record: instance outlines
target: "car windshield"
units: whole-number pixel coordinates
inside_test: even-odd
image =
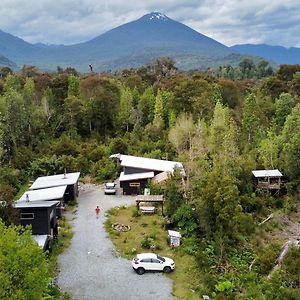
[[[157,254],[157,258],[162,261],[165,262],[165,260],[162,256],[158,255]]]
[[[112,183],[108,184],[106,184],[106,189],[114,189],[115,187],[116,186]]]

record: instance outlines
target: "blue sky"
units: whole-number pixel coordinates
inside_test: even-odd
[[[40,42],[51,44],[71,44],[86,41],[122,24],[137,19],[143,15],[152,11],[158,11],[228,46],[240,43],[264,43],[272,45],[276,45],[300,47],[300,0],[274,0],[270,1],[262,0],[172,0],[131,0],[127,1],[121,0],[32,0],[0,0],[0,29],[33,43]]]

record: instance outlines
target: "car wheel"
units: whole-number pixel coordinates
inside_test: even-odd
[[[170,273],[171,272],[171,268],[167,266],[168,267],[166,267],[162,270],[166,273]]]
[[[137,274],[141,275],[145,273],[145,269],[140,267],[141,268],[139,268],[136,270]]]

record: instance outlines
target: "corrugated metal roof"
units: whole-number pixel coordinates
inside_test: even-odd
[[[79,180],[80,172],[79,172],[74,173],[60,174],[56,175],[39,177],[35,181],[29,189],[29,190],[33,190],[45,188],[67,185],[72,185],[76,183]]]
[[[137,173],[131,174],[126,174],[125,176],[124,172],[121,172],[119,180],[122,181],[126,181],[142,179],[153,178],[154,176],[154,172]]]
[[[176,169],[179,169],[182,175],[185,175],[185,172],[183,166],[181,162],[163,160],[148,158],[134,156],[128,155],[115,154],[110,156],[110,158],[117,158],[121,161],[121,165],[126,167],[130,167],[144,169],[164,172],[165,171],[172,172]]]
[[[30,202],[24,201],[17,201],[14,205],[15,208],[46,208],[50,207],[55,206],[60,202],[58,201],[28,201]]]
[[[44,201],[51,200],[62,199],[66,190],[67,186],[68,185],[64,185],[62,186],[54,187],[42,189],[34,190],[30,190],[24,193],[18,201],[25,201],[27,200],[27,196],[25,195],[28,195],[28,199],[31,201],[35,201],[46,200]]]
[[[283,176],[281,172],[277,169],[273,169],[275,170],[253,170],[252,173],[256,178],[263,177],[281,177]]]

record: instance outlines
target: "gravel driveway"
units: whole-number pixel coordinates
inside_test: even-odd
[[[59,256],[58,263],[60,271],[57,280],[58,284],[62,290],[69,293],[74,300],[95,300],[99,299],[128,300],[140,299],[151,300],[163,300],[174,299],[171,295],[172,285],[172,281],[161,273],[147,273],[141,276],[137,275],[133,270],[131,266],[131,262],[123,258],[117,257],[114,253],[114,247],[107,235],[104,228],[105,215],[105,211],[112,207],[120,205],[130,205],[134,203],[133,198],[129,196],[113,196],[105,195],[102,189],[93,185],[84,185],[80,192],[77,211],[74,216],[71,216],[74,235],[71,245],[64,253]],[[95,216],[95,208],[98,204],[101,209],[101,213],[98,220]]]

